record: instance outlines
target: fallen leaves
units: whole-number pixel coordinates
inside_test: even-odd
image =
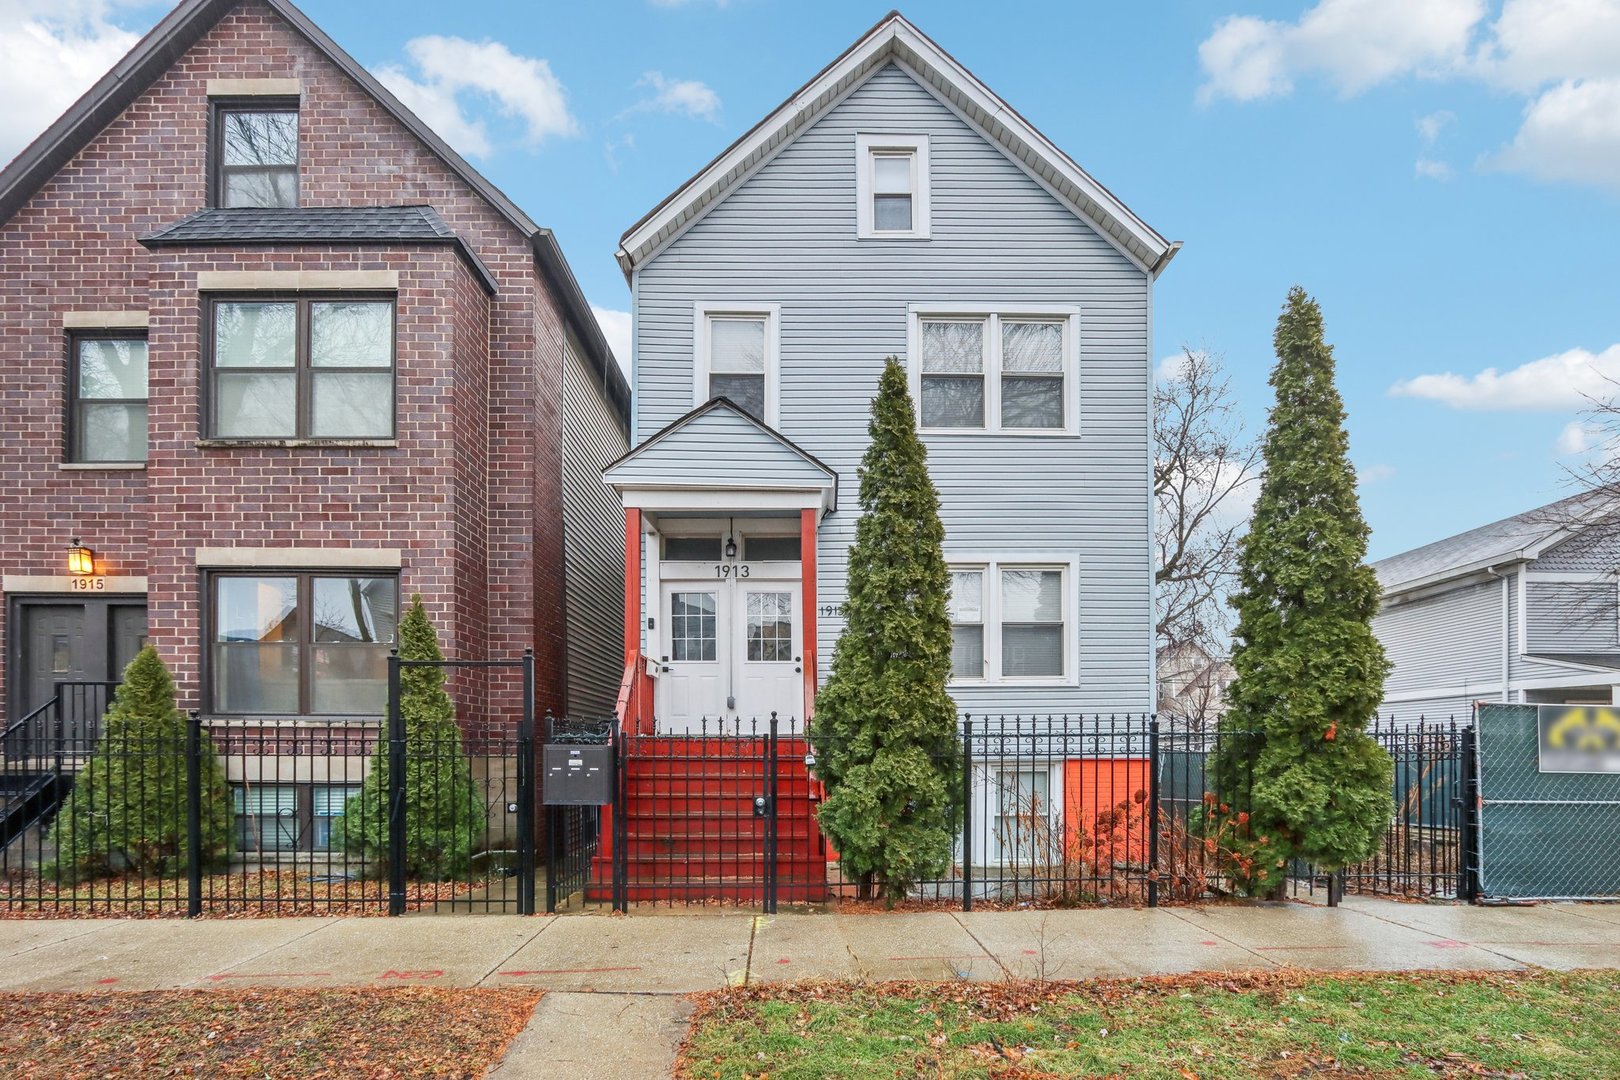
[[[449,989],[406,987],[393,989],[267,989],[85,993],[0,994],[0,1056],[6,1076],[36,1080],[178,1076],[218,1077],[374,1078],[481,1078],[528,1020],[541,993],[527,989]]]

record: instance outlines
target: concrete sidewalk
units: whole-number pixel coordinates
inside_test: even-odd
[[[1284,967],[1350,970],[1620,967],[1620,906],[1561,904],[1499,908],[1404,904],[1351,897],[1338,909],[1300,904],[1113,910],[906,913],[861,915],[664,911],[620,917],[593,915],[546,917],[486,916],[232,920],[0,920],[0,991],[117,990],[222,986],[537,986],[550,991],[496,1073],[501,1078],[561,1076],[666,1076],[685,1023],[684,993],[730,985],[822,978],[889,979],[1089,978]]]

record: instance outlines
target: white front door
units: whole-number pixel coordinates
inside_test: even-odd
[[[659,657],[656,702],[661,729],[699,731],[706,720],[712,729],[719,717],[727,715],[730,666],[730,597],[726,582],[665,582],[662,587],[661,612],[665,653]]]
[[[752,583],[744,580],[734,582],[736,595],[734,621],[736,628],[736,715],[746,721],[757,719],[767,722],[773,711],[783,720],[802,716],[804,685],[802,656],[801,583],[786,581]]]
[[[773,711],[784,721],[799,718],[803,712],[802,609],[800,582],[793,580],[752,580],[730,574],[722,580],[665,580],[660,587],[661,644],[657,659],[656,712],[660,730],[675,733],[719,733],[719,721],[767,722]]]

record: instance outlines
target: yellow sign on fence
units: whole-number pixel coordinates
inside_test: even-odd
[[[1542,705],[1537,707],[1538,729],[1539,771],[1543,773],[1597,773],[1620,774],[1620,706],[1599,706]]]

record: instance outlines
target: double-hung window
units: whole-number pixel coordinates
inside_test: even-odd
[[[860,134],[856,143],[857,179],[857,236],[869,239],[927,239],[931,231],[928,136],[922,135]]]
[[[226,439],[392,439],[394,432],[395,303],[391,297],[242,297],[211,300],[210,376],[210,437]]]
[[[1074,560],[1041,557],[1037,560],[985,557],[951,561],[951,593],[949,603],[953,641],[951,682],[1068,684],[1074,682],[1075,670],[1072,584],[1075,571]]]
[[[1075,433],[1078,415],[1077,313],[1070,309],[1053,308],[1007,312],[963,313],[914,309],[911,330],[913,391],[919,403],[919,425],[923,430],[1051,434]]]
[[[985,677],[986,663],[984,613],[984,587],[985,569],[952,569],[951,574],[951,590],[948,607],[952,625],[953,646],[951,676],[953,680],[979,680]]]
[[[216,102],[214,106],[213,163],[213,204],[220,207],[289,208],[299,206],[299,116],[297,100],[266,99],[240,103]]]
[[[122,334],[75,335],[70,339],[68,437],[69,460],[74,463],[95,464],[143,463],[147,457],[147,404],[148,394],[147,343],[144,335]]]
[[[284,573],[216,574],[211,577],[210,703],[212,712],[223,715],[316,715],[366,717],[381,716],[387,709],[387,657],[394,642],[398,610],[398,579],[390,575],[361,576],[288,572]]]
[[[695,333],[698,349],[694,404],[700,404],[714,397],[724,397],[761,422],[774,426],[776,422],[777,372],[777,316],[775,307],[759,310],[726,310],[699,306]]]

